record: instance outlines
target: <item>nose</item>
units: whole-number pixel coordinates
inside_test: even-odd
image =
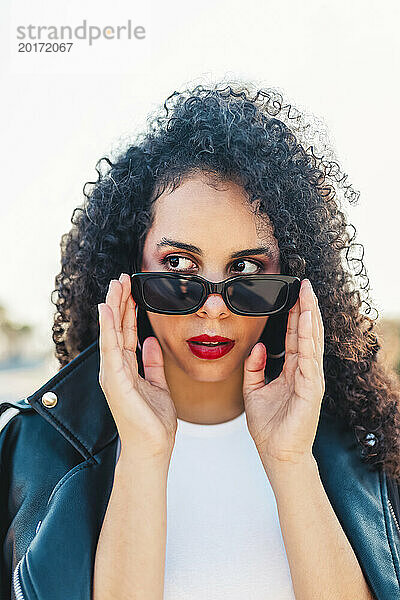
[[[202,317],[219,318],[230,315],[230,311],[226,305],[221,294],[209,294],[204,303],[198,310],[196,313],[197,314]]]

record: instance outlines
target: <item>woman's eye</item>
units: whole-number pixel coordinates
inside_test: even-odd
[[[180,272],[191,271],[195,269],[197,265],[190,259],[184,256],[167,256],[162,258],[160,262],[170,271],[178,271]],[[236,273],[251,274],[258,273],[263,267],[259,264],[249,260],[240,259],[232,263],[232,271]]]
[[[241,273],[249,274],[253,274],[256,273],[261,269],[260,265],[252,261],[246,260],[241,259],[232,264],[237,268],[232,269]],[[246,262],[247,264],[247,269],[246,266]]]
[[[193,261],[186,257],[182,256],[168,256],[161,259],[161,263],[168,269],[171,270],[184,271],[191,270],[193,267],[189,265],[194,265]]]

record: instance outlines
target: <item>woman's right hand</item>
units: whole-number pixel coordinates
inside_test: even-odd
[[[121,444],[121,453],[131,449],[135,456],[147,458],[170,457],[174,445],[177,426],[177,414],[165,377],[163,355],[158,340],[153,336],[145,338],[142,349],[142,356],[145,379],[139,375],[136,356],[137,338],[137,326],[134,301],[131,294],[131,282],[128,274],[122,273],[119,279],[110,281],[105,303],[98,304],[100,331],[99,337],[100,359],[99,382],[104,393],[119,433]]]

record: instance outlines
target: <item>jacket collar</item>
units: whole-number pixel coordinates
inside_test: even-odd
[[[94,456],[114,439],[117,435],[117,429],[108,404],[98,380],[100,361],[99,342],[98,338],[60,370],[36,391],[24,400],[29,404],[64,436],[82,455],[86,459]],[[46,406],[45,401],[49,397],[57,401],[53,406]],[[52,392],[54,396],[47,394],[45,392]]]

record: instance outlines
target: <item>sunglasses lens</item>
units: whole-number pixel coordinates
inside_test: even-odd
[[[277,311],[283,307],[286,301],[288,295],[289,287],[287,283],[279,280],[254,280],[245,278],[229,285],[227,289],[227,295],[232,305],[240,311],[252,313],[264,313]]]
[[[202,285],[198,282],[185,279],[158,276],[160,277],[149,277],[144,281],[143,290],[144,297],[148,305],[157,310],[178,311],[187,310],[197,305],[202,297],[203,291]]]

